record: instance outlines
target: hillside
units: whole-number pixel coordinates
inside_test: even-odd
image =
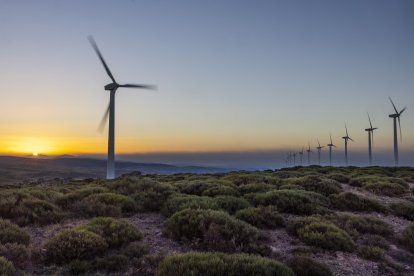
[[[108,181],[91,179],[60,184],[0,186],[0,259],[0,274],[59,275],[65,274],[80,275],[299,275],[410,275],[414,269],[414,169],[374,167],[368,168],[305,167],[261,172],[237,172],[214,174],[190,174],[131,176]]]
[[[106,174],[106,160],[100,159],[74,157],[70,156],[64,156],[56,158],[40,158],[26,157],[0,156],[0,184],[15,184],[23,181],[28,182],[36,181],[40,179],[47,180],[53,180],[54,178],[67,179],[104,178]],[[165,174],[188,173],[213,173],[230,171],[228,169],[198,166],[178,166],[154,163],[141,163],[116,161],[116,172],[118,176],[136,171],[146,174]]]

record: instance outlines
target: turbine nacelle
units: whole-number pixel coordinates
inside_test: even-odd
[[[119,86],[119,84],[115,83],[111,83],[104,86],[105,91],[106,90],[109,91],[116,90]]]

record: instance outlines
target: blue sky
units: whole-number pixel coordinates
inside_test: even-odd
[[[0,35],[2,42],[0,53],[0,80],[2,84],[0,108],[0,141],[0,154],[10,148],[49,153],[103,153],[106,149],[106,136],[95,132],[108,100],[108,95],[102,88],[109,80],[86,39],[87,35],[93,34],[118,82],[158,84],[158,92],[118,90],[116,103],[117,151],[124,154],[140,154],[195,152],[267,152],[275,152],[272,163],[282,159],[282,152],[299,149],[310,141],[315,146],[317,136],[324,145],[332,132],[335,144],[342,147],[345,121],[355,142],[352,146],[356,163],[367,146],[365,129],[368,125],[366,112],[370,112],[374,124],[380,128],[376,134],[376,148],[384,153],[383,162],[393,158],[388,153],[392,148],[392,121],[386,116],[393,111],[387,97],[391,96],[399,108],[408,107],[402,118],[403,140],[401,151],[406,152],[405,163],[414,164],[408,154],[414,147],[413,110],[414,96],[414,2],[408,0],[326,1],[157,1],[12,1],[0,0]],[[237,162],[258,163],[247,156],[234,158]],[[171,162],[180,162],[179,154]]]

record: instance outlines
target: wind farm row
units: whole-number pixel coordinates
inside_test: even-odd
[[[393,138],[394,158],[394,162],[395,166],[399,166],[398,140],[402,142],[401,119],[401,114],[407,109],[404,106],[399,112],[390,96],[389,99],[395,112],[395,113],[388,115],[389,117],[393,119]],[[370,116],[367,112],[369,127],[365,129],[368,135],[368,163],[371,167],[373,164],[373,153],[374,131],[378,129],[377,127],[373,127]],[[304,147],[302,147],[301,151],[295,152],[289,152],[285,160],[286,166],[304,166],[303,158],[304,152]],[[345,166],[349,166],[348,151],[348,141],[354,142],[354,140],[349,136],[347,126],[345,123],[345,136],[341,137],[344,141],[344,162]],[[329,148],[329,164],[331,167],[333,163],[332,156],[333,148],[338,148],[334,144],[332,139],[332,135],[330,133],[330,143],[325,146]],[[319,139],[320,138],[316,138],[318,146],[316,147],[317,151],[318,159],[317,165],[321,165],[321,150],[326,147],[320,144]],[[311,155],[313,152],[311,149],[310,143],[308,141],[307,158],[307,165],[312,165],[311,160]],[[399,139],[398,139],[398,128],[399,130]]]

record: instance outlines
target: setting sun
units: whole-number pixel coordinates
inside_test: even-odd
[[[38,155],[37,151],[36,153],[35,151],[32,155],[35,157],[39,156]]]

